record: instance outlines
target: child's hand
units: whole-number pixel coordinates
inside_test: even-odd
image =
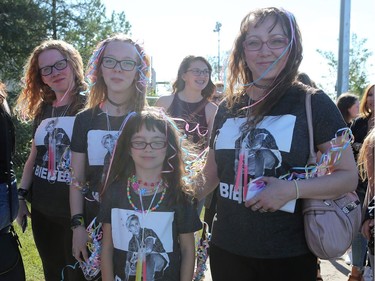
[[[374,221],[373,219],[369,219],[367,220],[363,223],[361,231],[363,235],[364,235],[367,240],[370,240],[371,236],[371,228],[374,227]]]

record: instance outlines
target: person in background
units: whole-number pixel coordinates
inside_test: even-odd
[[[370,262],[371,270],[374,273],[374,208],[375,210],[374,202],[375,198],[374,185],[374,173],[375,153],[374,149],[375,139],[375,129],[373,127],[365,139],[361,148],[359,152],[358,161],[359,170],[361,177],[364,181],[366,178],[368,184],[364,204],[364,217],[361,231],[367,241],[368,254]]]
[[[164,108],[171,117],[184,119],[184,122],[177,122],[178,126],[185,131],[187,138],[197,145],[200,151],[204,151],[208,146],[209,138],[213,124],[214,117],[217,107],[214,103],[210,101],[215,89],[215,86],[211,79],[212,68],[209,62],[204,58],[200,56],[193,56],[191,55],[184,58],[179,67],[176,81],[172,84],[173,90],[172,95],[163,96],[158,99],[155,106]],[[205,200],[201,200],[197,207],[199,216]]]
[[[200,230],[202,225],[192,200],[195,193],[195,185],[192,184],[195,178],[196,173],[189,173],[194,168],[183,162],[188,159],[187,153],[191,150],[189,141],[182,140],[175,123],[167,116],[163,110],[152,107],[140,113],[132,116],[128,121],[119,137],[118,144],[114,152],[113,161],[103,192],[103,201],[98,219],[103,222],[102,271],[103,281],[112,280],[133,280],[128,277],[146,281],[161,280],[172,280],[191,281],[193,276],[195,255],[195,247],[194,232]]]
[[[70,153],[69,149],[73,125],[76,113],[84,106],[85,97],[79,93],[86,91],[87,86],[84,79],[82,58],[79,53],[72,45],[60,40],[48,40],[43,42],[35,48],[29,57],[25,67],[24,85],[16,105],[17,114],[22,120],[33,121],[33,139],[30,153],[23,170],[21,182],[18,191],[20,206],[17,221],[20,225],[24,216],[31,217],[31,223],[35,243],[42,261],[45,281],[60,280],[64,270],[65,280],[85,280],[80,270],[64,269],[64,267],[75,263],[71,250],[72,233],[70,225],[69,194],[69,184],[70,172],[68,163],[70,158]],[[67,142],[63,144],[68,147],[61,157],[57,147],[61,139]],[[29,211],[24,198],[31,192],[31,214]],[[50,133],[46,130],[53,120],[54,128]],[[67,135],[61,136],[58,129],[62,129]],[[46,138],[48,145],[44,145]]]
[[[72,160],[71,165],[73,174],[70,192],[70,198],[71,220],[73,232],[73,255],[80,262],[89,262],[90,255],[97,253],[99,249],[93,249],[89,252],[86,247],[89,237],[86,229],[94,220],[98,214],[100,205],[100,192],[106,178],[106,172],[110,168],[112,155],[111,151],[115,149],[117,139],[127,120],[132,113],[141,111],[146,103],[145,99],[150,66],[150,60],[143,47],[124,34],[116,34],[99,42],[90,59],[86,72],[86,76],[90,83],[88,102],[84,110],[78,114],[74,124],[71,148],[72,152]],[[103,138],[111,141],[102,143]],[[87,273],[91,273],[88,266]]]
[[[315,281],[317,276],[317,259],[310,251],[306,244],[300,198],[333,198],[355,189],[357,178],[357,171],[351,147],[346,145],[349,139],[345,136],[338,135],[336,139],[341,148],[341,161],[333,163],[323,163],[330,166],[330,175],[324,175],[303,180],[296,180],[300,177],[307,177],[299,170],[290,167],[305,167],[309,154],[309,140],[305,105],[306,93],[309,87],[295,81],[302,58],[302,43],[300,31],[293,14],[283,9],[271,7],[251,10],[241,21],[240,31],[235,40],[229,60],[227,89],[225,101],[220,104],[214,122],[207,161],[204,168],[205,183],[197,198],[202,198],[219,185],[217,205],[217,217],[211,238],[210,251],[210,265],[213,281],[232,280],[260,280],[264,281],[287,280]],[[340,130],[346,126],[337,107],[325,93],[319,90],[312,97],[312,113],[314,130],[315,148],[324,154],[336,153],[332,150],[331,141]],[[260,183],[264,186],[255,196],[247,196],[249,183]],[[279,210],[287,203],[295,200],[295,207],[286,211]],[[298,177],[289,177],[287,181],[285,177],[298,173]]]
[[[350,93],[342,93],[338,98],[336,103],[345,121],[348,124],[349,128],[353,120],[357,117],[358,117],[359,109],[359,99],[357,95]]]
[[[297,75],[296,80],[304,84],[314,88],[317,88],[317,86],[315,82],[305,73],[303,72],[299,72]]]
[[[374,109],[374,83],[366,87],[362,96],[359,108],[359,116],[352,121],[351,128],[354,138],[352,145],[354,156],[357,162],[358,154],[365,138],[374,126],[374,117],[373,113]],[[367,252],[366,245],[366,241],[362,234],[359,231],[354,239],[352,243],[352,265],[348,280],[349,281],[361,280],[363,277],[363,271],[366,261]],[[366,180],[359,178],[356,190],[362,206],[365,201],[365,196],[368,184]]]
[[[15,129],[11,117],[11,111],[7,102],[6,86],[0,80],[0,162],[0,240],[2,235],[8,235],[11,230],[11,226],[17,215],[19,205],[17,191],[17,185],[15,173],[13,167],[13,163],[12,159],[15,151]],[[16,280],[21,281],[25,280],[25,274],[22,257],[21,258],[16,267],[8,273],[5,273],[0,276],[0,280],[5,281],[12,281]],[[0,255],[2,256],[1,260],[9,259],[9,254],[2,249]]]
[[[205,209],[204,216],[204,221],[208,224],[210,233],[212,230],[214,219],[216,212],[216,193],[217,189],[215,189],[215,190],[206,196],[204,204]],[[224,83],[220,81],[215,83],[215,91],[212,97],[211,101],[213,102],[218,106],[223,99],[224,97]]]

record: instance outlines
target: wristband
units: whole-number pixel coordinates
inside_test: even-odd
[[[78,214],[74,215],[71,219],[71,228],[72,230],[80,226],[86,227],[85,226],[85,224],[83,214]]]
[[[29,191],[23,188],[18,188],[17,192],[18,194],[18,199],[20,200],[25,199],[25,198],[27,195]]]

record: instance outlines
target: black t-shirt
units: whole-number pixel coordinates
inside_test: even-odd
[[[172,281],[180,280],[180,272],[181,254],[178,235],[184,233],[191,233],[201,229],[202,224],[197,214],[196,209],[193,204],[187,202],[183,205],[171,205],[167,204],[169,196],[167,190],[164,200],[160,201],[162,194],[161,192],[157,193],[152,204],[153,195],[147,196],[142,196],[142,202],[145,210],[151,209],[159,203],[159,207],[152,211],[143,214],[132,207],[128,199],[126,185],[116,182],[110,186],[103,199],[98,217],[98,221],[111,224],[114,252],[113,256],[114,266],[115,280],[129,280],[125,277],[128,276],[130,280],[134,280],[135,276],[136,262],[138,258],[138,252],[143,236],[143,240],[146,247],[146,265],[153,264],[155,269],[155,280]],[[131,201],[138,210],[142,209],[139,196],[130,188]],[[149,267],[147,272],[151,273]]]
[[[218,193],[217,210],[217,219],[213,230],[212,243],[233,253],[244,256],[258,258],[278,258],[298,256],[309,252],[305,240],[300,200],[297,200],[296,208],[294,213],[280,211],[264,213],[254,212],[244,206],[243,200],[239,199],[239,193],[234,190],[235,176],[241,144],[246,146],[248,157],[248,170],[249,180],[259,176],[268,176],[281,177],[291,171],[293,167],[305,167],[309,153],[309,141],[305,107],[305,92],[293,87],[278,103],[276,107],[254,128],[246,132],[241,131],[241,125],[246,122],[245,113],[237,110],[248,105],[248,96],[244,95],[233,111],[229,112],[223,102],[219,107],[215,120],[210,146],[215,149],[215,157],[220,181]],[[330,98],[321,91],[312,96],[312,109],[315,146],[330,141],[338,130],[346,126],[337,108]]]
[[[70,141],[72,137],[73,125],[75,117],[65,114],[69,106],[63,106],[55,108],[53,118],[52,115],[52,105],[45,105],[42,117],[34,122],[34,142],[36,147],[37,153],[34,166],[34,170],[32,192],[32,207],[47,215],[70,218],[69,193],[69,187],[70,173],[69,169],[70,159]],[[48,149],[53,145],[55,149]],[[56,161],[49,161],[54,158]]]
[[[97,214],[99,210],[99,195],[102,184],[105,180],[105,173],[108,169],[113,150],[119,134],[119,130],[127,116],[109,116],[97,106],[97,107],[85,110],[77,114],[73,130],[73,134],[71,148],[72,152],[85,153],[86,155],[86,180],[89,186],[89,192],[84,196],[89,200],[85,200],[85,211],[86,221],[91,221]]]

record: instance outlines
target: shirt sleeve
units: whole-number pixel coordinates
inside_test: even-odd
[[[346,128],[347,126],[339,110],[330,97],[323,92],[320,91],[313,95],[312,96],[312,116],[313,120],[314,140],[314,144],[318,145],[322,144],[331,140],[334,138],[336,133],[339,129]]]
[[[85,127],[85,125],[84,114],[78,114],[75,119],[73,130],[71,145],[71,150],[75,152],[82,153],[86,153],[87,151],[87,123]]]
[[[191,233],[200,230],[202,227],[202,223],[198,216],[197,211],[193,203],[188,202],[184,204],[177,207],[176,212],[176,217],[177,229],[178,233]]]

